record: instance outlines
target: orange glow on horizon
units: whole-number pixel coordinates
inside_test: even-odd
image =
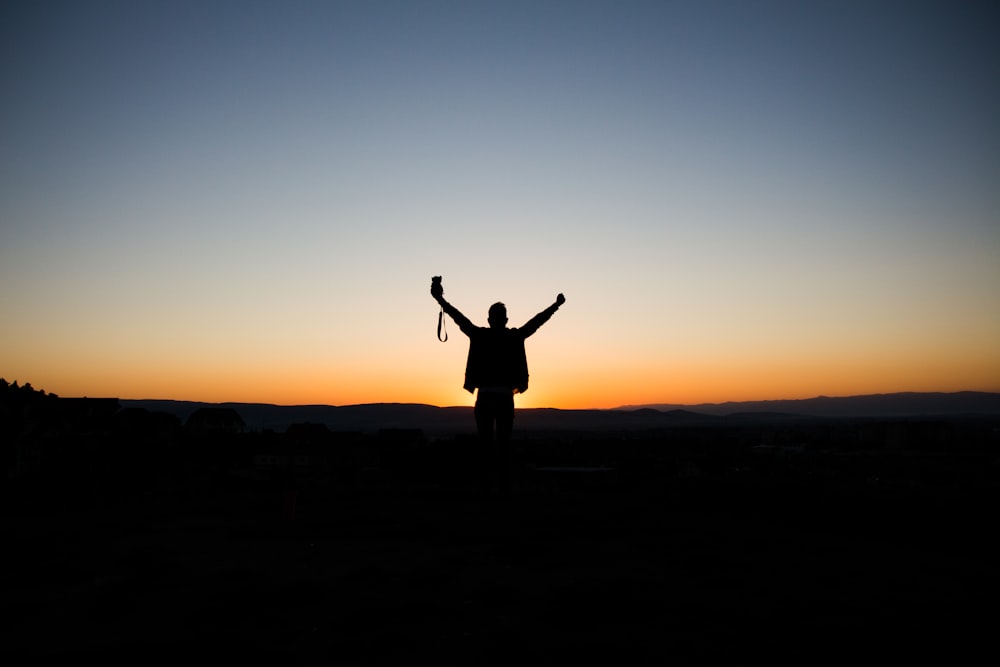
[[[692,345],[674,345],[680,352],[641,359],[645,351],[609,345],[603,354],[590,354],[566,342],[568,327],[556,320],[529,345],[530,388],[514,402],[520,408],[605,409],[628,405],[713,403],[903,392],[1000,391],[1000,353],[990,341],[966,339],[964,346],[932,348],[928,343],[851,349],[812,349],[728,348],[728,355]],[[7,381],[24,383],[63,396],[107,396],[128,399],[168,399],[185,401],[344,405],[368,403],[420,403],[442,406],[471,406],[476,398],[462,388],[467,343],[461,335],[446,346],[427,336],[412,343],[409,337],[383,344],[333,353],[321,344],[279,349],[268,357],[243,349],[188,354],[164,347],[156,359],[122,347],[109,354],[79,346],[23,345],[21,359],[12,356],[0,373]]]
[[[1000,385],[990,378],[1000,377],[1000,368],[994,366],[992,375],[988,372],[936,375],[896,368],[894,373],[874,374],[870,366],[845,369],[822,368],[822,363],[808,369],[756,368],[676,368],[673,372],[647,373],[590,374],[585,371],[553,373],[533,379],[529,391],[514,400],[519,408],[606,409],[629,405],[660,404],[690,404],[809,398],[821,395],[839,396],[903,392],[1000,391]],[[344,405],[371,403],[421,403],[445,407],[473,405],[475,397],[461,387],[461,375],[446,374],[393,385],[383,374],[353,375],[300,371],[271,377],[259,373],[187,374],[181,371],[152,378],[126,374],[105,374],[98,382],[87,374],[41,374],[37,376],[5,375],[7,382],[31,383],[34,387],[65,396],[107,396],[128,399],[167,399],[216,403],[231,402],[301,405],[311,404]]]

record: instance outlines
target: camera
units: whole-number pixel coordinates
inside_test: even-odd
[[[442,280],[441,276],[433,276],[432,279],[431,294],[436,297],[442,296],[443,292],[443,287],[441,282]]]

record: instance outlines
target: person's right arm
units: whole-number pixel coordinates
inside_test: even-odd
[[[455,322],[459,327],[462,332],[470,337],[477,327],[465,316],[456,308],[444,299],[442,291],[435,291],[432,287],[432,295],[442,308]]]

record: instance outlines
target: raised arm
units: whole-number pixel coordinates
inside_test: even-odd
[[[477,327],[456,308],[444,299],[443,294],[443,289],[439,281],[432,282],[431,292],[432,296],[441,306],[444,312],[448,314],[465,334],[471,336]]]
[[[565,301],[564,295],[560,293],[553,304],[535,316],[519,329],[526,339],[538,330],[538,328],[549,320],[549,319]]]

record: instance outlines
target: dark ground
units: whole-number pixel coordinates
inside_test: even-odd
[[[214,659],[255,664],[390,664],[419,659],[477,664],[653,659],[668,663],[839,662],[927,658],[955,661],[994,653],[1000,548],[993,544],[995,486],[836,484],[810,478],[760,478],[685,474],[633,484],[606,471],[553,470],[522,473],[511,499],[485,497],[473,487],[390,481],[297,495],[294,513],[281,489],[218,488],[206,493],[132,499],[10,511],[5,519],[9,560],[4,572],[2,653],[17,664],[96,661],[100,664]]]

